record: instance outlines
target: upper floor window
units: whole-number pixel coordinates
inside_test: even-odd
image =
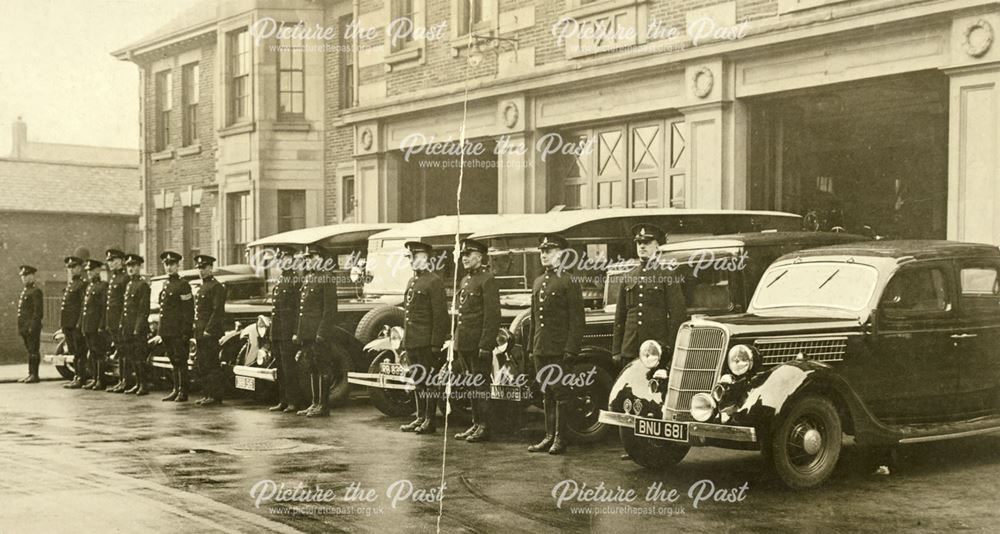
[[[340,108],[348,108],[353,105],[354,95],[354,59],[353,48],[346,36],[347,31],[341,31],[340,62],[341,69],[340,72],[339,84]],[[346,15],[340,18],[339,25],[340,28],[349,28],[353,21],[353,15]]]
[[[458,0],[457,4],[458,26],[458,35],[465,35],[478,29],[487,21],[485,14],[485,4],[487,0]]]
[[[186,147],[198,143],[198,115],[199,93],[200,72],[198,63],[191,63],[183,66],[182,75],[183,123],[183,142]]]
[[[278,72],[279,94],[279,116],[296,118],[304,116],[304,96],[305,92],[304,69],[304,41],[300,39],[283,38],[278,40]]]
[[[170,126],[172,103],[172,79],[171,72],[167,70],[156,73],[155,78],[156,107],[157,111],[156,124],[156,150],[161,151],[166,150],[170,142]]]
[[[414,41],[415,11],[415,0],[392,0],[391,8],[392,32],[387,38],[391,39],[391,50],[396,51],[401,50]]]
[[[250,117],[250,95],[251,85],[250,78],[252,53],[250,35],[246,28],[228,33],[228,39],[229,105],[229,124],[248,120]]]

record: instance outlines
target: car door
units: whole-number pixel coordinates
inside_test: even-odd
[[[953,335],[954,344],[961,360],[956,369],[959,375],[959,387],[956,410],[966,418],[993,412],[1000,408],[1000,261],[993,259],[967,259],[958,261],[960,331]]]
[[[955,288],[952,263],[946,261],[916,263],[900,268],[885,287],[878,304],[879,322],[875,353],[864,371],[870,384],[866,394],[873,399],[868,405],[880,419],[893,422],[914,422],[936,420],[949,416],[953,411],[958,382],[953,336],[957,333],[957,315],[954,302]]]

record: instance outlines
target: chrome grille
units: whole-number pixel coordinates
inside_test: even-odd
[[[685,326],[678,333],[670,371],[666,407],[672,420],[691,420],[689,413],[691,399],[696,394],[702,392],[710,392],[714,385],[725,353],[727,333],[719,327],[696,326],[691,327]]]
[[[800,353],[802,359],[817,361],[842,361],[846,348],[847,336],[833,337],[781,338],[755,340],[754,345],[760,354],[763,365],[774,365],[788,362],[799,358]]]

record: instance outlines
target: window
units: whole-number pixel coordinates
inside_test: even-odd
[[[486,0],[457,0],[458,10],[457,8],[458,20],[457,27],[459,36],[466,35],[472,31],[480,29],[485,21],[484,12],[484,4]]]
[[[286,118],[301,118],[304,114],[304,96],[305,92],[304,79],[304,55],[305,51],[303,38],[295,39],[278,39],[278,72],[279,94],[279,117]]]
[[[341,32],[340,63],[341,66],[339,84],[340,108],[349,108],[353,106],[354,96],[354,62],[353,47],[346,36],[347,32]],[[340,28],[349,28],[353,22],[353,17],[348,15],[340,18]]]
[[[228,218],[230,253],[228,260],[232,263],[242,262],[246,246],[253,235],[252,218],[252,209],[249,192],[241,192],[228,194]]]
[[[413,42],[414,27],[415,25],[414,6],[415,0],[392,0],[391,8],[392,10],[392,31],[389,37],[391,40],[391,50],[396,51],[404,49],[408,44]]]
[[[172,249],[172,208],[156,209],[156,219],[157,245],[160,252]],[[162,273],[162,265],[160,268]]]
[[[251,62],[251,45],[249,33],[245,28],[228,34],[228,61],[229,83],[228,89],[229,93],[229,124],[248,120],[250,116],[250,84]]]
[[[188,146],[198,143],[198,112],[200,72],[198,63],[193,63],[183,66],[182,75],[183,123],[183,140],[184,146]]]
[[[301,190],[278,190],[278,233],[298,229],[305,228],[305,191]]]
[[[157,126],[156,135],[156,151],[163,151],[168,148],[170,141],[170,126],[172,102],[172,77],[170,71],[162,71],[155,74],[155,80],[156,104],[157,113],[156,122]]]
[[[979,265],[964,267],[960,270],[961,293],[961,305],[964,313],[979,314],[987,313],[992,314],[1000,314],[1000,276],[998,276],[998,267],[994,265]]]
[[[189,265],[193,265],[194,257],[201,254],[200,237],[200,206],[189,206],[184,208],[185,251],[184,256],[187,260]]]
[[[950,311],[952,307],[952,303],[948,288],[948,279],[943,269],[935,267],[919,267],[901,271],[894,276],[883,293],[879,307],[887,312],[889,317],[901,317],[942,313]]]
[[[342,195],[341,193],[342,203],[341,210],[343,222],[352,221],[355,219],[356,213],[355,178],[353,175],[343,176],[342,183]]]

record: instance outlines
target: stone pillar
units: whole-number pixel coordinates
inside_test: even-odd
[[[950,76],[949,126],[948,217],[947,239],[954,240],[1000,244],[1000,51],[993,42],[995,29],[1000,27],[1000,15],[992,13],[956,19],[952,27],[952,66],[943,71]]]
[[[499,138],[497,151],[499,213],[507,214],[536,213],[544,212],[546,205],[546,160],[542,158],[536,146],[537,136],[530,132],[503,135]]]

